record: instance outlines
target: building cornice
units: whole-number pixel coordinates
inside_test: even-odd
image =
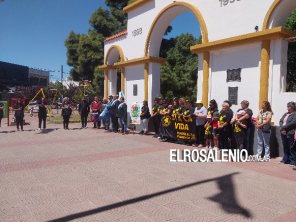
[[[150,1],[155,1],[153,0],[136,0],[136,1],[130,4],[129,4],[125,7],[123,9],[124,12],[127,13],[133,10],[142,6],[147,3],[152,2]]]
[[[278,27],[270,29],[269,29],[257,32],[247,34],[233,37],[215,41],[196,45],[190,47],[191,51],[195,53],[199,53],[211,51],[224,48],[236,46],[236,45],[247,44],[260,41],[284,38],[288,38],[296,35],[296,33],[282,27]]]
[[[115,65],[109,65],[103,64],[105,65],[99,66],[100,71],[101,70],[107,70],[116,69],[129,66],[141,64],[150,63],[155,63],[164,64],[166,61],[166,59],[160,57],[146,56],[144,57],[138,58],[130,60],[123,61],[115,63],[113,64]]]

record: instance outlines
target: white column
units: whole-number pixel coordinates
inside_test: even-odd
[[[149,73],[148,90],[148,104],[150,108],[153,106],[153,102],[155,97],[159,97],[160,95],[160,64],[158,63],[149,63]]]

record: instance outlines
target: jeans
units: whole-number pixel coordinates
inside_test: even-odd
[[[127,132],[127,120],[126,120],[123,118],[119,118],[122,130],[120,131],[123,132]]]
[[[110,117],[109,119],[103,120],[102,119],[103,125],[105,130],[109,130],[110,126]]]
[[[149,119],[141,119],[141,123],[142,131],[145,133],[149,132],[148,131],[148,127]]]
[[[294,141],[293,135],[285,135],[281,134],[282,141],[284,150],[283,162],[287,163],[291,163],[295,165],[296,165],[296,152],[292,150],[290,150],[290,148],[292,145]]]
[[[46,129],[46,117],[41,117],[43,118],[39,118],[39,127],[40,129],[43,121],[43,129]]]
[[[269,143],[270,139],[270,134],[272,133],[266,133],[261,130],[263,129],[258,129],[257,132],[258,147],[257,148],[257,156],[258,154],[261,158],[262,154],[263,148],[265,149],[265,156],[268,160],[270,157],[270,147]]]

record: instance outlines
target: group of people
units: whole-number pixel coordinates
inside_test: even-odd
[[[210,101],[207,109],[201,100],[192,103],[184,98],[175,98],[170,101],[160,98],[156,98],[150,113],[147,101],[143,101],[140,114],[141,124],[141,129],[140,134],[149,134],[148,124],[151,120],[156,134],[153,136],[158,138],[162,141],[168,140],[162,132],[162,121],[166,116],[177,115],[194,118],[195,122],[195,140],[190,143],[198,148],[205,147],[216,149],[246,149],[251,156],[253,148],[252,139],[253,133],[252,129],[256,128],[258,144],[256,157],[270,159],[270,138],[272,130],[272,119],[273,113],[269,101],[264,101],[259,112],[255,118],[253,118],[253,113],[249,106],[249,102],[245,100],[241,101],[241,108],[234,112],[231,108],[232,104],[227,100],[222,103],[220,112],[217,102],[214,99]],[[95,128],[100,128],[103,123],[103,129],[116,133],[128,134],[128,128],[127,107],[124,97],[119,97],[115,95],[100,101],[96,95],[91,103],[86,96],[77,107],[81,118],[81,128],[87,128],[89,113]],[[284,150],[283,163],[296,165],[296,105],[294,101],[287,104],[287,111],[279,122],[282,142]],[[69,98],[65,97],[62,104],[62,109],[63,125],[64,129],[69,129],[69,122],[72,112],[72,108]],[[24,105],[19,98],[14,107],[17,130],[23,130],[24,109]],[[38,115],[39,121],[39,129],[46,128],[46,123],[47,111],[45,99],[40,99]],[[3,115],[3,105],[0,104],[0,125]],[[181,142],[179,140],[174,142]]]
[[[183,98],[176,98],[169,102],[164,99],[155,98],[153,108],[152,106],[151,118],[153,122],[156,137],[163,141],[167,140],[162,134],[161,129],[162,119],[167,115],[176,114],[195,118],[195,140],[192,145],[198,147],[206,147],[216,149],[246,149],[250,155],[253,155],[253,143],[254,128],[256,129],[257,137],[257,153],[256,155],[258,159],[270,159],[270,139],[272,131],[272,119],[273,113],[269,101],[263,101],[260,111],[254,119],[253,112],[249,107],[249,102],[246,100],[241,101],[239,109],[235,112],[231,109],[232,104],[227,100],[222,103],[220,112],[216,100],[211,100],[207,109],[201,100],[197,100],[195,104]],[[284,155],[282,161],[287,164],[291,164],[296,165],[296,104],[290,101],[287,105],[287,111],[280,120],[280,129],[282,141],[284,149]],[[142,111],[148,109],[142,107]]]

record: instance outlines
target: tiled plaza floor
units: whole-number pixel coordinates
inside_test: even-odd
[[[78,124],[71,124],[68,131],[61,129],[61,125],[48,125],[48,130],[44,132],[35,131],[36,125],[32,119],[31,126],[25,126],[25,132],[17,132],[14,127],[0,127],[0,222],[79,221],[137,221],[141,222],[152,221],[191,222],[208,221],[260,221],[296,221],[296,167],[280,164],[277,158],[268,163],[169,163],[169,149],[180,149],[188,147],[169,143],[162,143],[150,136],[112,134],[101,130],[91,128],[80,130]]]

